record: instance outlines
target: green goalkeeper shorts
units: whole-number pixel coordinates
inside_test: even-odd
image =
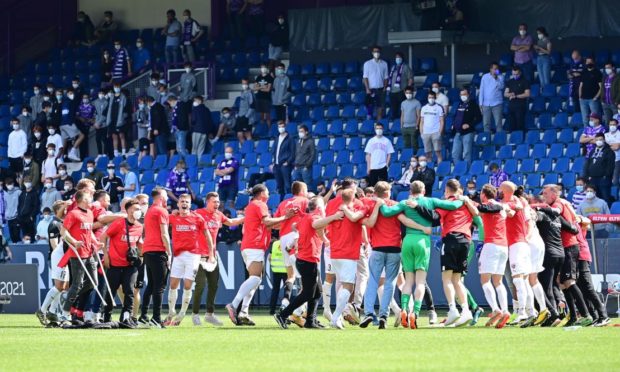
[[[402,255],[402,264],[403,272],[413,272],[420,270],[428,271],[430,260],[430,253],[431,245],[429,236],[425,234],[413,233],[415,234],[406,234],[406,235],[403,241],[401,257]]]

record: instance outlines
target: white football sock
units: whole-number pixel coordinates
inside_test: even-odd
[[[324,281],[322,290],[323,306],[324,308],[331,312],[331,292],[333,283],[325,282]]]
[[[532,287],[532,290],[537,301],[541,312],[547,309],[546,302],[546,298],[542,285],[538,283]]]
[[[336,322],[342,314],[344,310],[348,303],[351,293],[350,291],[344,288],[342,288],[338,291],[337,296],[337,304],[335,312],[333,313],[332,320],[334,322]]]
[[[54,286],[50,288],[50,289],[46,295],[46,296],[42,304],[40,309],[44,314],[48,312],[51,303],[58,297],[61,292]]]
[[[188,289],[184,289],[183,291],[181,308],[179,313],[180,317],[185,315],[190,302],[192,297],[193,291],[192,289],[186,290]]]
[[[169,289],[168,294],[168,296],[169,316],[174,316],[176,313],[176,309],[175,311],[178,295],[178,289]]]
[[[484,290],[485,297],[492,311],[497,311],[498,307],[495,289],[494,289],[492,284],[490,281],[485,283],[482,286],[483,292]]]
[[[248,315],[249,306],[254,295],[257,289],[258,288],[253,288],[243,299],[240,313],[243,314]]]
[[[237,308],[244,298],[251,290],[259,285],[261,280],[260,277],[254,276],[249,276],[241,285],[235,297],[232,302],[233,307]]]
[[[527,296],[526,307],[528,315],[532,316],[536,312],[534,306],[534,296],[532,288],[530,285],[529,281],[526,280],[525,283]]]
[[[517,292],[518,302],[512,302],[517,310],[517,312],[520,316],[524,314],[524,309],[527,302],[527,290],[525,282],[523,278],[519,277],[520,278],[513,278],[513,283]]]
[[[494,289],[496,290],[500,309],[504,312],[508,312],[508,306],[507,291],[503,283],[500,283],[500,285]]]

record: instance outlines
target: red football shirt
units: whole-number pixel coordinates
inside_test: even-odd
[[[214,246],[217,244],[217,235],[224,222],[230,223],[230,219],[227,218],[223,213],[216,209],[214,212],[210,212],[205,208],[194,211],[199,215],[205,220],[207,229],[211,235]],[[198,245],[199,253],[203,256],[208,256],[209,252],[207,240],[203,234],[199,234],[198,241]]]
[[[401,224],[397,216],[386,217],[379,213],[375,224],[373,228],[367,228],[372,247],[392,247],[401,248]],[[377,202],[369,198],[365,198],[371,201],[366,203],[366,207],[369,212],[367,213],[368,217],[372,212]],[[389,199],[385,200],[385,204],[390,207],[398,203]]]
[[[480,213],[483,223],[485,238],[484,243],[491,243],[499,246],[506,247],[508,246],[506,226],[506,215],[504,211],[499,213]]]
[[[116,267],[126,267],[130,265],[126,258],[129,246],[127,240],[127,225],[129,228],[129,237],[131,246],[135,248],[142,237],[143,226],[137,221],[133,224],[126,223],[124,218],[119,218],[109,225],[106,232],[109,238],[109,247],[108,252],[110,259],[110,265]]]
[[[163,202],[158,204],[154,204],[148,209],[144,219],[144,226],[145,238],[143,246],[143,253],[150,252],[165,252],[166,250],[161,237],[160,224],[169,224],[169,214],[167,210],[163,205]]]
[[[64,220],[63,224],[70,234],[75,240],[83,242],[80,248],[77,249],[78,255],[82,258],[87,258],[92,256],[93,250],[92,232],[93,220],[93,214],[91,210],[84,210],[78,207],[67,214]],[[76,257],[72,252],[69,257]]]
[[[280,229],[280,236],[284,236],[292,231],[292,227],[294,223],[298,223],[306,212],[308,203],[308,199],[305,197],[299,196],[295,196],[285,200],[280,203],[273,217],[280,217],[286,215],[287,210],[294,208],[298,208],[298,212],[294,216],[289,219],[282,222]]]
[[[587,231],[582,229],[578,223],[577,226],[579,233],[575,237],[577,238],[579,247],[579,254],[578,259],[583,261],[592,262],[592,258],[590,250],[586,238]]]
[[[527,242],[527,234],[528,224],[526,220],[525,215],[524,209],[514,210],[515,204],[514,202],[510,202],[506,204],[508,204],[515,212],[514,216],[507,218],[506,223],[506,228],[508,245],[510,246],[516,243],[523,242]]]
[[[345,217],[340,221],[334,221],[327,227],[330,241],[331,259],[344,259],[359,260],[360,250],[362,240],[362,218],[354,223]],[[327,203],[326,210],[326,215],[330,216],[338,212],[341,205],[343,204],[341,196],[338,196]],[[354,199],[352,211],[356,212],[360,211],[366,214],[366,209],[361,201]]]
[[[465,205],[464,205],[457,209],[452,211],[440,209],[435,209],[440,216],[442,233],[442,238],[446,236],[450,233],[461,233],[469,239],[471,239],[471,227],[473,219],[471,214]],[[453,201],[457,199],[452,195],[448,200]]]
[[[99,202],[93,202],[91,208],[92,213],[93,211],[93,216],[94,222],[97,222],[99,217],[107,215],[111,213],[101,206]],[[96,238],[99,239],[103,233],[104,232],[105,232],[108,226],[104,226],[93,230],[94,233]]]
[[[172,243],[174,256],[177,256],[185,251],[198,254],[200,252],[198,244],[199,240],[199,235],[203,235],[203,239],[205,239],[204,234],[206,227],[205,220],[199,215],[194,212],[190,212],[190,214],[186,216],[176,215],[171,215],[169,219],[172,233]]]
[[[269,245],[271,235],[271,231],[263,222],[263,218],[268,217],[269,215],[269,210],[267,205],[264,201],[252,200],[245,209],[245,216],[243,232],[243,236],[241,244],[241,250],[248,249],[261,249],[266,251]]]
[[[297,224],[297,229],[299,232],[297,259],[309,262],[317,263],[320,262],[322,246],[322,241],[316,231],[312,226],[313,222],[321,218],[321,216],[318,211],[309,214],[305,214],[299,221]]]
[[[572,214],[570,203],[562,198],[558,198],[552,207],[561,210],[560,215],[568,222],[572,224],[576,224],[576,219],[573,213]],[[580,244],[576,236],[567,231],[562,230],[561,233],[562,243],[565,249],[566,248]]]

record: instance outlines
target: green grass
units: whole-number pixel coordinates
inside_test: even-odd
[[[344,331],[328,330],[279,329],[268,314],[254,315],[257,327],[233,327],[224,315],[224,311],[219,311],[220,318],[227,323],[221,329],[208,326],[194,327],[188,317],[179,328],[135,330],[77,330],[43,329],[33,315],[0,315],[0,370],[81,370],[184,370],[195,371],[208,369],[212,371],[231,370],[258,371],[303,370],[408,370],[556,370],[560,369],[600,371],[616,370],[620,364],[620,327],[584,328],[571,332],[558,328],[508,328],[501,330],[479,327],[456,329],[439,329],[425,327],[427,318],[421,319],[422,327],[416,331],[392,328],[393,317],[387,330],[381,332],[372,326],[367,329],[349,326]]]

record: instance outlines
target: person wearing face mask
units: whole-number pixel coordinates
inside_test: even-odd
[[[588,122],[587,119],[591,113],[601,114],[601,109],[600,102],[602,97],[603,91],[602,81],[603,77],[600,71],[596,66],[595,61],[593,57],[587,57],[585,65],[586,69],[582,72],[579,87],[579,105],[584,125]]]
[[[76,117],[76,124],[81,133],[87,138],[89,134],[91,127],[95,124],[96,109],[92,102],[91,104],[90,96],[86,93],[79,96],[81,100],[78,109]],[[89,144],[87,139],[80,144],[80,153],[85,157],[89,155]]]
[[[187,135],[189,131],[189,115],[192,109],[188,110],[186,104],[178,101],[176,96],[170,95],[167,102],[169,107],[167,112],[171,128],[171,132],[174,136],[173,142],[168,144],[170,150],[176,149],[177,153],[182,156],[186,156],[189,154],[187,150]]]
[[[67,180],[71,180],[73,183],[73,179],[68,175],[66,164],[62,163],[57,166],[57,170],[58,176],[56,182],[56,188],[61,192],[61,194],[64,189],[65,183]]]
[[[17,118],[23,131],[27,134],[27,138],[29,143],[30,143],[32,135],[31,136],[33,124],[33,117],[31,111],[30,106],[24,104],[21,109],[21,114]]]
[[[191,100],[197,95],[197,84],[196,77],[192,69],[192,64],[189,62],[185,62],[184,67],[184,73],[180,76],[179,91],[179,97],[180,101],[184,103],[191,104]]]
[[[174,169],[170,172],[165,185],[165,189],[168,193],[168,197],[175,203],[178,202],[179,195],[186,194],[192,194],[192,200],[196,202],[195,194],[191,187],[190,183],[190,179],[186,169],[186,163],[184,159],[180,159],[177,163]]]
[[[145,97],[152,97],[157,98],[159,95],[159,82],[160,76],[158,73],[154,72],[150,75],[150,83],[148,87],[146,89],[146,93]]]
[[[421,108],[421,104],[418,100],[414,98],[414,88],[408,85],[404,90],[405,101],[404,99],[399,107],[400,115],[401,131],[403,135],[403,143],[405,148],[413,148],[415,154],[417,153],[419,148],[419,131]],[[391,112],[394,112],[393,107]]]
[[[573,194],[572,198],[571,203],[574,209],[576,210],[579,206],[585,199],[585,179],[582,177],[578,177],[575,182],[575,190],[576,190]]]
[[[63,186],[63,190],[60,192],[62,196],[62,200],[64,201],[71,202],[73,199],[77,191],[74,187],[74,183],[72,178],[68,178],[64,181]]]
[[[24,177],[24,186],[18,200],[18,213],[17,217],[21,231],[24,235],[35,236],[35,218],[39,211],[39,192],[33,188],[33,183],[31,177]]]
[[[312,176],[312,169],[316,156],[316,150],[314,140],[310,134],[307,125],[300,125],[298,129],[298,135],[299,141],[295,149],[295,158],[294,162],[295,166],[292,176],[292,181],[302,181],[308,185],[308,190],[314,190],[313,186],[315,183]]]
[[[435,181],[436,175],[435,171],[432,168],[428,167],[427,157],[423,155],[418,157],[418,166],[413,175],[411,182],[416,181],[421,181],[425,186],[425,190],[428,190],[428,194],[432,194],[433,186]]]
[[[22,192],[20,188],[15,186],[15,180],[11,177],[7,177],[5,180],[6,190],[3,195],[4,205],[4,221],[8,223],[10,238],[11,242],[16,243],[20,241],[20,226],[18,216],[19,199]]]
[[[78,106],[80,102],[78,99],[81,99],[84,94],[86,94],[86,93],[82,88],[82,86],[80,80],[78,76],[75,76],[72,80],[71,86],[74,92],[75,98],[76,96],[75,105]]]
[[[371,48],[373,58],[365,62],[363,66],[363,82],[366,94],[367,119],[371,119],[373,115],[373,112],[376,108],[376,120],[379,121],[383,118],[383,109],[385,102],[385,90],[389,83],[388,65],[386,61],[380,59],[380,53],[381,49],[378,45]]]
[[[441,106],[446,114],[450,111],[450,103],[449,99],[446,94],[443,93],[441,85],[437,82],[433,82],[431,87],[431,91],[435,93],[436,97],[435,102]]]
[[[527,25],[523,23],[518,26],[518,35],[513,38],[511,45],[510,50],[514,52],[514,64],[520,67],[523,72],[524,77],[530,82],[532,82],[534,75],[532,59],[533,61],[533,46],[534,42],[531,36],[527,32]]]
[[[40,207],[42,211],[46,208],[52,208],[55,202],[63,199],[60,193],[54,186],[53,179],[50,177],[44,179],[44,190],[41,194],[40,201]]]
[[[112,138],[113,157],[121,155],[125,156],[127,151],[127,146],[125,134],[126,116],[126,107],[128,103],[127,97],[121,91],[120,83],[115,83],[113,87],[113,94],[111,94],[108,103],[108,108],[106,122],[106,126],[108,130],[108,136]],[[119,151],[119,138],[120,140],[120,148],[123,152]]]
[[[24,179],[27,177],[32,180],[32,186],[34,190],[39,191],[41,182],[41,168],[39,164],[33,160],[33,156],[32,152],[27,151],[24,155],[23,161],[23,165],[22,178]]]
[[[497,163],[491,163],[488,168],[491,173],[491,174],[489,178],[489,184],[497,188],[504,182],[508,181],[510,177],[507,173],[500,169]]]
[[[78,128],[76,124],[77,120],[77,110],[79,106],[78,100],[72,88],[67,90],[66,97],[62,102],[60,130],[63,141],[64,148],[68,148],[68,142],[71,140],[73,144],[67,155],[68,159],[79,162],[81,161],[79,153],[80,144],[83,142],[86,137]]]
[[[616,105],[620,100],[620,80],[617,76],[615,64],[611,62],[605,64],[604,73],[605,71],[605,77],[603,83],[603,90],[602,99],[601,101],[605,123],[609,123],[614,116]]]
[[[224,158],[218,165],[214,173],[218,178],[218,193],[222,204],[222,208],[224,208],[227,201],[229,201],[231,207],[234,207],[234,203],[238,192],[238,177],[240,162],[233,156],[233,147],[227,147],[225,150]]]
[[[57,126],[61,126],[62,117],[63,101],[66,101],[62,90],[58,90],[53,93],[52,100],[52,106],[49,118],[51,122]]]
[[[585,188],[585,200],[576,208],[575,212],[579,215],[584,216],[589,218],[591,215],[598,214],[610,214],[610,210],[606,201],[596,196],[597,190],[595,186],[591,185],[587,185]],[[596,239],[605,239],[609,237],[609,231],[611,228],[610,224],[595,224],[594,227]]]
[[[205,104],[204,106],[204,98],[198,94],[193,100],[193,105],[191,111],[192,145],[192,149],[191,153],[196,155],[199,160],[207,147],[207,139],[214,139],[217,131],[218,131],[213,121],[211,112]]]
[[[525,117],[528,106],[528,99],[530,96],[530,81],[522,77],[522,71],[520,66],[516,65],[512,67],[512,77],[505,85],[504,97],[509,99],[508,112],[508,117],[509,127],[511,131],[525,131]]]
[[[41,105],[41,109],[36,115],[33,122],[33,126],[38,126],[46,129],[48,125],[51,121],[50,114],[51,116],[52,103],[49,101],[44,101]],[[47,136],[47,133],[44,135]]]
[[[103,173],[96,169],[96,164],[95,160],[91,160],[93,159],[87,161],[86,166],[86,171],[83,175],[83,178],[89,179],[93,181],[96,185],[100,185],[101,184],[101,180],[103,177]]]
[[[273,70],[276,65],[280,61],[283,50],[288,48],[289,40],[289,27],[283,14],[279,14],[277,18],[277,22],[272,30],[269,35],[268,57],[270,70]]]
[[[402,176],[399,180],[395,182],[392,188],[392,199],[396,200],[398,193],[405,191],[409,191],[413,176],[418,167],[417,157],[413,156],[410,160],[409,166],[406,169]]]
[[[37,225],[36,231],[35,240],[37,244],[46,244],[48,240],[48,229],[50,224],[52,220],[51,209],[48,207],[42,209],[42,215]]]
[[[157,97],[159,102],[163,105],[167,104],[168,99],[172,94],[169,92],[166,84],[160,82],[158,86],[158,92],[156,96],[154,97]]]
[[[235,129],[236,116],[234,112],[229,107],[225,107],[221,110],[220,117],[220,121],[217,132],[216,136],[210,140],[211,145],[215,144],[219,139],[230,134],[234,133]]]
[[[533,47],[537,54],[536,64],[541,88],[550,83],[551,75],[551,57],[552,45],[545,27],[537,27],[537,40]]]
[[[395,63],[392,67],[389,74],[387,90],[390,95],[391,117],[393,121],[401,117],[401,103],[406,100],[406,96],[402,93],[405,92],[405,87],[413,87],[414,82],[413,79],[413,73],[408,64],[404,62],[403,55],[400,51],[395,54]]]
[[[600,119],[600,115],[596,113],[590,114],[588,123],[579,139],[579,143],[585,147],[586,151],[585,158],[587,159],[591,157],[592,153],[596,147],[596,137],[598,133],[604,134],[606,130],[604,126],[601,123]]]
[[[131,62],[132,62],[129,53],[126,48],[122,47],[121,40],[115,40],[114,45],[112,73],[112,82],[120,82],[124,77],[132,75]]]
[[[180,43],[182,31],[182,26],[180,22],[176,19],[176,13],[173,9],[169,9],[166,14],[167,22],[161,32],[162,35],[166,36],[165,49],[165,60],[167,64],[177,64],[179,60],[179,53]]]
[[[47,150],[47,156],[44,160],[41,165],[41,170],[42,180],[45,180],[47,178],[51,178],[56,181],[59,177],[59,168],[64,165],[61,157],[56,157],[56,152],[54,143],[50,143],[46,146]],[[62,189],[62,185],[60,188],[56,187],[60,192]]]
[[[476,183],[473,181],[468,181],[466,186],[465,195],[466,196],[471,200],[477,203],[480,203],[480,194],[477,190],[476,187]]]
[[[121,175],[125,176],[124,177],[124,185],[117,188],[119,192],[119,197],[122,192],[123,198],[135,198],[139,194],[140,190],[140,186],[138,178],[136,174],[131,170],[131,166],[125,161],[120,163],[119,167]]]
[[[155,144],[158,156],[167,154],[167,145],[168,137],[170,134],[170,128],[164,106],[154,97],[148,96],[146,100],[149,109],[150,129],[150,133]]]
[[[419,126],[420,132],[423,142],[425,154],[427,158],[431,159],[434,151],[439,164],[443,160],[442,151],[443,146],[442,141],[446,113],[441,105],[436,102],[436,93],[432,92],[428,92],[428,103],[422,107],[420,114],[420,124]]]
[[[33,154],[33,161],[41,165],[43,161],[47,158],[46,145],[47,138],[44,135],[44,129],[41,127],[36,125],[33,129],[33,137],[28,151]]]
[[[463,88],[460,92],[460,102],[453,119],[452,130],[454,134],[454,138],[452,152],[453,161],[457,162],[463,160],[471,164],[472,158],[472,151],[474,139],[475,125],[481,121],[482,117],[479,106],[470,96],[468,90]]]
[[[136,49],[134,49],[131,55],[132,67],[132,71],[135,73],[141,73],[149,67],[151,63],[151,56],[149,50],[144,47],[144,43],[142,38],[137,38],[136,43]]]
[[[102,52],[101,63],[101,87],[104,88],[109,85],[112,81],[112,72],[114,63],[111,54],[107,49]]]
[[[284,195],[291,192],[291,175],[295,159],[295,143],[291,136],[286,131],[286,124],[281,120],[278,124],[278,130],[279,134],[277,138],[276,142],[272,148],[272,152],[273,164],[271,165],[271,169],[276,179],[278,191],[282,200],[284,199]]]
[[[611,191],[612,179],[615,167],[615,153],[605,141],[605,135],[602,133],[598,133],[595,138],[595,142],[596,146],[589,157],[586,161],[584,176],[588,181],[598,192],[601,198],[608,203],[612,202],[611,195]]]
[[[52,124],[48,124],[47,128],[48,134],[46,145],[48,148],[50,144],[54,145],[54,157],[61,158],[64,152],[64,147],[62,137],[57,127]],[[48,153],[49,153],[49,148],[47,149]]]
[[[112,11],[105,11],[104,16],[102,20],[95,29],[94,34],[94,39],[91,45],[101,41],[103,43],[111,41],[115,34],[118,29],[118,23],[114,20]]]
[[[201,26],[196,20],[192,18],[190,9],[185,9],[183,12],[183,20],[182,46],[183,58],[185,62],[193,62],[196,60],[195,53],[194,49],[199,39],[203,36],[204,32]]]
[[[384,126],[380,123],[375,123],[375,136],[370,139],[366,144],[365,148],[367,172],[368,176],[368,184],[372,187],[379,181],[386,181],[388,176],[388,169],[391,157],[394,151],[391,141],[383,135]]]
[[[479,91],[479,103],[481,108],[483,120],[484,131],[490,134],[492,121],[494,120],[496,127],[496,131],[499,132],[503,130],[503,93],[505,86],[504,81],[504,77],[500,72],[498,63],[494,61],[489,64],[489,71],[482,76]]]
[[[615,153],[615,163],[614,172],[612,180],[612,184],[616,186],[620,184],[620,132],[618,129],[618,120],[612,118],[609,122],[609,132],[605,134],[605,141]]]
[[[255,92],[256,104],[256,110],[260,115],[260,120],[266,123],[269,128],[271,128],[271,103],[272,105],[271,92],[273,87],[274,79],[270,73],[266,64],[261,64],[260,69],[260,74],[255,79],[253,90]]]
[[[574,108],[575,112],[580,113],[580,105],[578,104],[579,96],[579,86],[581,82],[581,76],[585,68],[583,59],[578,49],[574,49],[571,54],[571,60],[569,64],[567,72],[567,76],[569,80],[569,100],[568,105]]]
[[[255,111],[256,106],[254,94],[249,88],[249,80],[245,78],[241,80],[241,85],[242,91],[239,97],[239,107],[235,127],[236,134],[241,146],[246,140],[252,140],[252,125],[256,122]]]
[[[18,118],[13,118],[11,121],[12,130],[8,137],[8,144],[7,155],[9,162],[9,169],[12,174],[17,174],[21,172],[23,168],[23,157],[28,148],[27,134],[21,129]]]
[[[273,81],[272,102],[276,114],[275,119],[277,121],[285,120],[288,124],[287,107],[291,99],[290,82],[289,78],[285,72],[285,65],[282,63],[278,63],[275,69],[276,76]]]
[[[43,94],[41,90],[41,86],[39,84],[35,84],[33,88],[33,96],[30,97],[29,102],[29,106],[32,111],[32,113],[35,117],[39,112],[42,112]]]
[[[110,210],[113,212],[117,212],[121,209],[119,203],[124,190],[124,182],[116,173],[114,164],[110,163],[107,167],[107,176],[104,176],[101,181],[100,187],[108,193],[110,197]]]
[[[133,121],[138,129],[137,137],[138,141],[139,159],[140,160],[145,156],[150,154],[153,157],[155,157],[155,147],[149,138],[150,124],[149,112],[145,97],[138,97],[137,106],[133,114]]]

